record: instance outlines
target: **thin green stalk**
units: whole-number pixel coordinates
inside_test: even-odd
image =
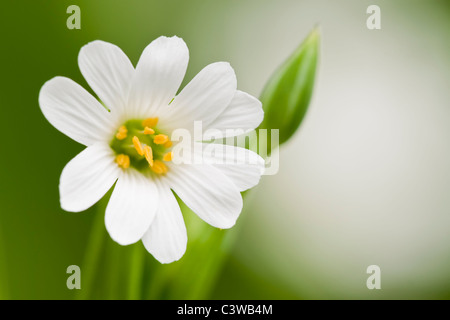
[[[93,220],[93,223],[83,263],[81,267],[82,277],[82,283],[81,290],[77,290],[76,299],[88,299],[92,297],[93,293],[95,279],[97,275],[101,256],[105,238],[104,233],[104,211],[106,207],[106,204],[97,205],[97,211]],[[106,202],[103,199],[102,202]]]
[[[166,265],[159,264],[157,261],[151,261],[149,265],[152,266],[147,269],[151,269],[150,281],[145,282],[145,299],[151,300],[162,299],[166,298],[165,296],[167,289],[170,285],[170,281],[174,278],[175,274],[177,274],[179,262],[173,262],[172,264]]]
[[[127,259],[123,257],[123,248],[116,243],[110,240],[111,241],[107,241],[106,256],[102,264],[102,268],[101,272],[105,277],[105,283],[106,285],[102,288],[106,289],[101,292],[99,298],[102,299],[109,299],[111,300],[122,299],[121,290],[121,285],[123,281],[124,273],[122,268],[124,263],[128,263]]]
[[[144,268],[145,260],[145,254],[149,254],[145,250],[140,243],[138,243],[133,245],[131,249],[130,266],[129,270],[128,289],[127,298],[130,300],[136,300],[142,298],[142,284]]]

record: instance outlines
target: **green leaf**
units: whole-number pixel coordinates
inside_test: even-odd
[[[270,78],[265,87],[260,97],[265,113],[264,120],[259,128],[262,129],[279,129],[279,144],[286,142],[296,131],[304,118],[310,102],[313,90],[319,51],[320,34],[316,27],[308,36],[298,48],[294,52],[275,72]]]

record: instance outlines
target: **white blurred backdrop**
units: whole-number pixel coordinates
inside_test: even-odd
[[[450,89],[450,33],[449,6],[443,1],[355,1],[266,1],[262,6],[256,1],[240,2],[227,25],[230,48],[228,52],[239,79],[239,88],[258,96],[266,80],[272,72],[293,50],[316,24],[320,26],[322,37],[322,51],[314,96],[309,111],[300,131],[280,151],[280,172],[275,176],[266,176],[253,195],[253,199],[245,215],[235,254],[239,260],[260,274],[288,286],[300,295],[310,298],[435,298],[450,288]],[[366,9],[372,3],[381,7],[382,30],[368,30],[366,26]],[[367,290],[366,285],[366,267],[373,264],[381,267],[381,290]]]

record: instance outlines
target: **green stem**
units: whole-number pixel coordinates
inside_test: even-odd
[[[104,211],[107,205],[102,203],[96,207],[98,207],[97,211],[93,220],[93,225],[90,234],[84,259],[81,270],[82,270],[82,283],[81,290],[77,290],[76,299],[88,299],[93,296],[93,291],[95,279],[99,265],[105,238],[104,233]]]
[[[141,298],[142,294],[142,284],[143,274],[144,270],[145,254],[148,254],[144,248],[139,243],[133,245],[131,249],[132,249],[130,261],[130,264],[128,290],[127,298],[130,300],[136,300]]]
[[[124,274],[125,276],[124,264],[127,264],[129,259],[124,254],[127,248],[122,247],[110,239],[107,239],[106,244],[107,242],[106,254],[102,266],[102,273],[104,274],[106,283],[105,284],[104,289],[107,289],[101,292],[99,297],[102,299],[108,299],[112,300],[119,299],[123,299],[124,294],[122,294],[122,282],[124,282]],[[105,238],[109,236],[105,232]]]

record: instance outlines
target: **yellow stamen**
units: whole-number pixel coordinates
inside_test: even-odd
[[[155,131],[153,129],[149,127],[145,127],[144,132],[144,134],[148,134],[150,135],[155,133]]]
[[[156,144],[164,144],[169,141],[169,137],[166,135],[163,134],[159,134],[155,136],[153,142]]]
[[[125,126],[121,126],[118,130],[117,134],[116,132],[116,137],[118,140],[122,140],[126,138],[127,137],[127,133],[128,131],[126,127]]]
[[[146,145],[144,148],[144,154],[146,159],[150,166],[151,168],[154,164],[152,148],[150,146]]]
[[[124,169],[125,169],[129,168],[130,164],[130,161],[129,156],[128,156],[124,154],[120,154],[116,156],[115,161],[118,165],[120,167]]]
[[[169,140],[168,142],[167,140],[166,144],[165,142],[163,146],[166,148],[168,148],[172,147],[173,144],[172,141]]]
[[[163,156],[163,160],[167,162],[172,160],[173,156],[173,152],[169,152],[167,153]]]
[[[133,142],[133,144],[135,148],[139,155],[143,156],[144,154],[144,152],[142,146],[138,137],[136,136],[134,136],[132,140]]]
[[[144,120],[143,119],[142,125],[145,127],[155,127],[157,125],[159,118],[157,117],[153,118],[148,118]]]
[[[151,168],[152,171],[158,174],[163,174],[167,173],[168,169],[167,167],[162,161],[158,160],[154,160],[154,163],[152,167]]]

